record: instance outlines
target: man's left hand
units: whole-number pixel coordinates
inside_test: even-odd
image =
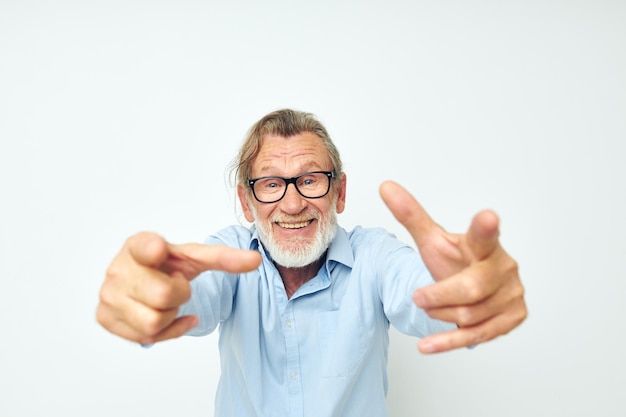
[[[451,234],[435,223],[414,197],[398,184],[388,181],[380,186],[381,197],[399,222],[410,232],[428,269],[435,280],[435,284],[416,290],[412,297],[417,306],[425,310],[430,317],[458,324],[458,329],[425,337],[417,345],[421,353],[435,353],[478,344],[507,333],[519,325],[528,316],[524,297],[524,289],[519,278],[517,262],[504,251],[499,241],[499,219],[493,211],[485,210],[475,216],[466,234]]]

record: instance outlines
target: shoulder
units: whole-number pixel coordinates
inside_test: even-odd
[[[382,228],[368,228],[357,226],[354,229],[347,233],[348,238],[352,247],[356,250],[372,249],[379,249],[383,247],[389,247],[398,248],[396,247],[407,246],[397,239],[395,235]]]
[[[412,247],[397,239],[395,235],[382,228],[366,228],[358,226],[346,234],[349,240],[355,261],[373,264],[386,264],[393,261],[396,256],[403,256],[407,253],[414,257],[415,251]]]

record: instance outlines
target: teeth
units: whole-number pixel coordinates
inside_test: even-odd
[[[296,229],[305,227],[310,224],[311,221],[304,221],[306,222],[294,223],[287,223],[277,222],[278,225],[283,228],[292,229]]]

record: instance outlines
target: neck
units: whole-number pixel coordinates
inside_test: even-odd
[[[285,289],[289,300],[295,292],[304,284],[316,276],[317,273],[323,264],[326,256],[322,256],[321,258],[313,263],[303,267],[297,268],[287,268],[277,264],[276,265],[284,284]]]

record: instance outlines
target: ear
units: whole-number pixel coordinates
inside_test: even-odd
[[[347,178],[345,173],[342,173],[340,179],[339,178],[340,183],[337,192],[337,202],[336,211],[338,214],[343,212],[345,208],[346,192],[346,188]]]
[[[240,202],[244,216],[248,222],[253,223],[255,220],[253,213],[250,207],[249,202],[246,191],[243,185],[239,184],[237,187],[237,192]]]

